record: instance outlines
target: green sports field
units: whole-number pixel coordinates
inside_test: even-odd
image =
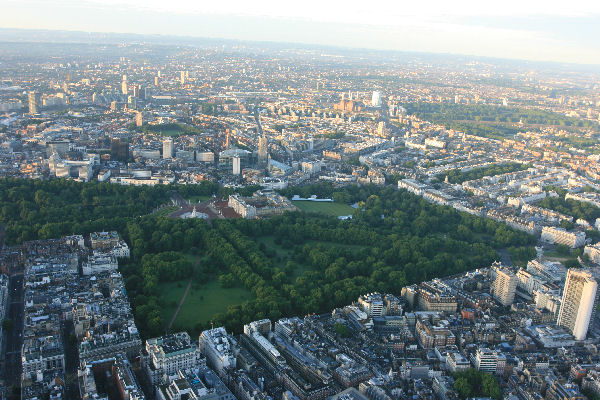
[[[348,205],[339,203],[329,202],[316,202],[304,200],[299,200],[291,202],[302,211],[320,213],[333,216],[344,216],[353,214],[354,209]]]
[[[222,288],[216,279],[201,285],[193,282],[189,293],[172,327],[172,331],[186,330],[192,332],[198,322],[205,323],[210,322],[214,314],[226,312],[229,306],[241,304],[253,297],[251,293],[244,288]],[[163,318],[166,324],[169,322],[184,292],[187,285],[187,281],[161,283],[159,287],[160,292],[165,305],[163,308]]]

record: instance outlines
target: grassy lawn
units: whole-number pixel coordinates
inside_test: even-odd
[[[160,134],[164,136],[175,137],[180,136],[182,133],[182,131],[177,129],[168,129],[170,130],[166,130],[160,131]]]
[[[158,289],[161,294],[161,298],[164,302],[164,306],[162,308],[162,316],[166,326],[169,322],[172,317],[183,294],[187,285],[188,280],[180,280],[182,281],[170,282],[164,282],[159,284]]]
[[[545,260],[553,261],[564,262],[569,259],[574,258],[573,256],[560,254],[554,250],[552,251],[545,251],[542,257]]]
[[[197,322],[209,322],[214,314],[225,312],[230,305],[235,305],[240,304],[252,298],[252,294],[244,288],[222,288],[216,279],[199,286],[193,282],[189,293],[173,325],[173,331],[185,329],[192,331]],[[182,295],[187,282],[183,282],[183,287],[180,291],[180,295]],[[176,306],[172,311],[170,317],[175,310]]]
[[[353,214],[354,209],[348,205],[339,203],[327,202],[321,202],[305,201],[299,200],[301,201],[292,201],[293,204],[303,211],[310,212],[315,212],[324,214],[332,216],[344,216]]]
[[[177,210],[178,210],[179,207],[175,206],[169,206],[163,208],[157,212],[155,214],[158,216],[167,216],[171,213]]]
[[[200,203],[205,201],[211,198],[211,196],[188,196],[190,197],[185,198],[193,203]]]

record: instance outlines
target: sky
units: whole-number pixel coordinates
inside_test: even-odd
[[[552,61],[600,65],[600,0],[509,0],[497,1],[475,0],[304,0],[300,1],[280,0],[127,0],[2,0],[0,28],[73,30],[79,31],[174,35],[260,41],[286,42],[388,50],[459,54],[543,61]]]

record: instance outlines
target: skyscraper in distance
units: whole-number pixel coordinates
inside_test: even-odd
[[[38,103],[37,98],[37,93],[34,91],[30,91],[28,95],[29,114],[33,115],[38,113],[37,112],[37,107]]]
[[[125,75],[123,75],[123,78],[121,86],[122,92],[123,95],[127,95],[128,93],[127,76]]]
[[[590,272],[580,269],[569,269],[564,286],[562,299],[557,324],[564,327],[572,333],[576,340],[585,340],[592,318],[597,296],[597,282]]]
[[[384,137],[386,134],[386,124],[384,121],[380,121],[378,124],[377,132],[378,136]]]
[[[235,175],[240,175],[241,173],[241,161],[240,157],[237,157],[237,156],[233,158],[232,173]]]
[[[258,147],[258,162],[260,166],[265,166],[268,160],[268,138],[264,135],[259,138]]]
[[[173,138],[167,138],[163,140],[163,159],[168,159],[173,158],[174,141]]]
[[[373,91],[372,96],[372,100],[371,102],[373,107],[381,107],[382,97],[382,95],[381,91]]]

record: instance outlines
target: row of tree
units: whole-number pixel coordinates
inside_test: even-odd
[[[161,295],[152,298],[152,281],[148,287],[146,274],[160,277],[161,271],[170,271],[167,256],[174,257],[169,251],[200,253],[207,261],[202,271],[204,280],[217,279],[224,288],[240,286],[250,291],[254,299],[229,307],[227,311],[213,316],[213,322],[237,333],[246,322],[258,319],[326,312],[352,302],[362,293],[376,291],[398,293],[404,285],[488,265],[499,257],[495,250],[509,246],[526,246],[518,254],[532,254],[527,250],[534,241],[533,237],[493,221],[458,212],[452,208],[434,205],[406,191],[372,186],[361,187],[351,186],[336,190],[341,196],[361,200],[352,220],[344,221],[316,214],[294,212],[266,219],[254,220],[239,219],[214,221],[210,224],[196,220],[175,220],[152,215],[127,223],[127,237],[132,245],[132,267],[123,269],[129,290],[134,290],[151,304],[161,305]],[[153,308],[141,307],[136,295],[134,305],[136,316],[143,328],[146,323],[146,335],[154,334],[156,329],[147,326],[148,315],[152,316]],[[286,252],[265,245],[265,238],[273,238]],[[190,331],[207,327],[197,321],[189,321]],[[323,193],[331,189],[327,185],[307,189]],[[182,274],[170,273],[172,277],[187,278]],[[131,289],[129,285],[136,282],[137,286]],[[292,193],[303,188],[291,188]]]
[[[461,171],[458,169],[451,170],[438,175],[434,179],[434,181],[441,182],[447,177],[449,182],[453,184],[460,184],[466,181],[477,179],[487,176],[493,176],[524,170],[530,167],[531,165],[514,162],[502,164],[493,164],[486,167],[476,168],[469,171]]]
[[[526,124],[568,126],[585,128],[598,129],[598,123],[594,121],[590,121],[569,117],[549,111],[536,109],[498,106],[496,105],[471,105],[448,103],[434,103],[419,102],[405,104],[404,106],[409,114],[414,114],[419,118],[438,123],[447,123],[458,121],[490,122],[507,123],[517,123],[521,121]]]
[[[0,225],[5,225],[5,241],[9,244],[20,243],[24,241],[51,238],[72,234],[87,234],[94,231],[111,230],[124,231],[129,221],[151,212],[157,207],[169,201],[172,191],[177,190],[185,197],[197,195],[209,195],[218,193],[219,189],[217,184],[210,182],[192,185],[127,186],[95,181],[84,183],[64,179],[42,180],[16,179],[0,179]]]
[[[600,218],[600,208],[588,203],[581,202],[573,199],[565,199],[563,195],[560,197],[546,197],[535,204],[538,206],[547,208],[573,217],[577,219],[583,219],[592,223],[598,218]]]

